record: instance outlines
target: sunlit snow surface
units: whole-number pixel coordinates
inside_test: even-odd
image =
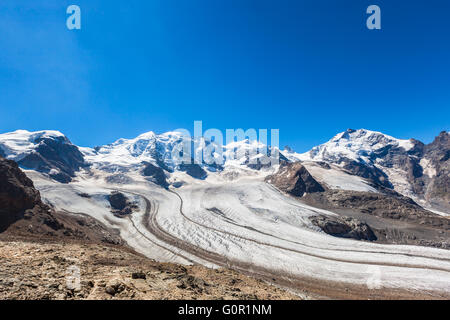
[[[336,166],[331,165],[330,169],[323,168],[319,164],[312,162],[304,162],[303,164],[310,174],[319,182],[326,185],[332,189],[337,189],[357,191],[373,192],[377,193],[377,190],[369,184],[366,180],[362,178],[348,173]]]
[[[358,129],[360,130],[348,131],[340,133],[327,142],[321,145],[315,147],[306,153],[300,154],[293,153],[291,157],[298,160],[329,161],[334,159],[338,160],[344,157],[352,160],[370,163],[370,156],[374,151],[379,150],[389,145],[400,147],[408,151],[413,147],[413,143],[409,140],[397,139],[379,132],[362,129]]]
[[[135,182],[131,185],[112,185],[104,183],[101,171],[91,176],[80,174],[76,181],[68,185],[59,184],[29,170],[27,174],[31,177],[46,199],[58,208],[75,213],[85,213],[118,230],[127,243],[138,251],[156,260],[186,263],[199,263],[213,267],[217,265],[212,261],[206,260],[180,245],[192,246],[219,255],[231,265],[235,263],[249,263],[254,266],[269,269],[276,274],[283,274],[289,277],[309,277],[365,285],[373,276],[375,267],[382,287],[400,288],[424,291],[432,290],[449,292],[450,288],[450,251],[418,246],[384,245],[333,237],[325,234],[310,223],[308,217],[319,213],[333,215],[333,213],[307,206],[292,198],[283,194],[264,182],[264,174],[238,176],[231,182],[225,173],[211,175],[204,181],[191,179],[182,173],[177,173],[186,183],[183,187],[173,190],[176,194],[147,182],[137,174],[132,177]],[[117,218],[111,213],[106,197],[112,189],[121,191],[131,198],[138,199],[140,210],[134,213],[130,219]],[[145,226],[152,215],[162,230],[178,240],[178,245],[160,240]],[[144,216],[146,205],[143,197],[148,199],[154,207],[150,216]],[[91,194],[91,199],[81,197],[80,193]],[[182,211],[180,211],[181,202],[178,195],[183,199]]]
[[[44,131],[30,132],[26,130],[17,130],[17,131],[1,134],[0,135],[0,147],[5,155],[6,158],[12,160],[19,161],[38,146],[37,140],[45,138],[54,139],[60,139],[64,140],[67,139],[63,134],[58,131],[54,131],[48,130]]]

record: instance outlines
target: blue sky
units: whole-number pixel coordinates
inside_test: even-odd
[[[450,130],[450,2],[442,0],[413,1],[315,0],[148,0],[107,1],[91,0],[2,0],[0,4],[0,133],[20,129],[36,130],[51,129],[63,131],[76,145],[91,146],[109,143],[120,137],[130,138],[147,131],[163,132],[181,128],[193,130],[193,120],[202,120],[204,128],[255,128],[280,129],[280,144],[293,146],[297,151],[305,151],[348,128],[364,128],[384,132],[399,138],[416,138],[429,143],[441,130]],[[80,5],[82,12],[82,31],[69,31],[66,27],[66,8],[71,4]],[[382,30],[369,31],[366,27],[366,8],[372,4],[380,5],[382,13]]]

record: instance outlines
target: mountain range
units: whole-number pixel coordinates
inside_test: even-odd
[[[77,172],[95,169],[116,175],[126,172],[140,170],[147,176],[156,175],[156,183],[165,184],[164,177],[169,178],[175,171],[182,171],[195,178],[204,179],[210,174],[235,170],[253,169],[257,171],[267,166],[249,164],[248,156],[229,160],[228,153],[232,152],[244,154],[253,148],[256,155],[261,145],[247,140],[232,143],[223,147],[225,159],[223,166],[218,167],[205,164],[176,165],[172,159],[173,149],[182,139],[182,135],[174,131],[159,135],[152,132],[145,133],[133,139],[120,139],[111,144],[93,148],[80,147],[72,144],[68,138],[58,131],[49,131],[31,132],[20,130],[0,135],[0,155],[8,159],[16,161],[22,168],[34,170],[45,174],[59,182],[68,183],[75,177]],[[418,201],[423,205],[445,212],[450,209],[450,140],[448,131],[441,132],[432,143],[427,145],[415,139],[405,140],[397,139],[381,133],[362,129],[358,130],[350,129],[335,136],[329,141],[302,154],[297,153],[288,148],[280,152],[280,160],[289,162],[320,163],[332,164],[334,169],[362,178],[375,189],[390,189]]]

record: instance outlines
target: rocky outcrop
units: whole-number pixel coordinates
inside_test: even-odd
[[[280,167],[277,173],[271,175],[266,178],[266,182],[270,183],[282,191],[290,194],[294,196],[300,197],[307,193],[311,193],[322,192],[326,190],[316,181],[302,164],[298,162],[294,163],[290,163],[284,162]]]
[[[0,232],[8,227],[10,224],[19,219],[26,210],[31,209],[38,205],[42,204],[39,192],[34,187],[33,183],[19,168],[17,164],[13,161],[0,158]]]
[[[56,238],[73,239],[79,239],[110,243],[121,244],[122,240],[116,235],[114,231],[108,229],[94,219],[83,215],[75,216],[68,214],[57,212],[51,207],[41,201],[40,193],[35,188],[32,181],[21,171],[17,163],[13,161],[0,158],[0,236],[10,238],[37,238],[41,239],[45,238],[52,239]]]
[[[247,153],[246,158],[245,165],[250,168],[254,170],[260,170],[265,168],[269,168],[273,166],[273,159],[271,158],[272,154],[272,149],[268,147],[267,154],[268,155],[260,155],[251,161]],[[278,162],[281,164],[288,162],[290,162],[288,158],[287,158],[280,152],[278,155]]]
[[[309,152],[302,155],[302,159],[332,163],[340,166],[350,173],[364,178],[381,191],[392,189],[407,196],[423,200],[427,205],[444,212],[450,212],[450,134],[446,131],[441,132],[432,143],[427,145],[415,139],[405,140],[396,139],[384,134],[363,129],[357,130],[350,129],[339,134],[325,144],[315,147]]]
[[[122,185],[127,184],[131,184],[135,182],[132,178],[127,175],[123,173],[120,173],[111,175],[105,177],[105,181],[109,184],[118,184]]]
[[[190,176],[196,179],[205,179],[207,176],[207,172],[201,168],[201,166],[197,164],[191,163],[193,164],[183,164],[179,165],[178,169],[181,171],[185,172]]]
[[[322,215],[318,216],[309,217],[312,223],[320,228],[326,233],[333,236],[345,238],[350,238],[358,240],[362,240],[373,241],[377,240],[377,238],[372,230],[369,225],[358,220],[353,218],[347,217],[341,217],[327,216]]]
[[[41,137],[34,140],[33,142],[37,145],[35,149],[21,159],[17,161],[21,167],[34,170],[48,174],[52,178],[62,183],[69,183],[75,175],[75,172],[81,168],[88,166],[85,162],[82,154],[77,147],[70,142],[65,136],[58,136],[56,137]]]
[[[429,180],[425,188],[424,197],[432,204],[436,205],[436,207],[441,208],[450,212],[450,134],[444,130],[435,140],[424,148],[424,159],[428,160],[432,166],[431,172],[427,172],[428,174]]]
[[[136,210],[137,206],[128,199],[123,193],[115,191],[114,191],[108,196],[108,200],[111,206],[112,211],[115,215],[122,216],[128,215],[132,213],[135,208]]]
[[[444,217],[439,216],[422,208],[411,199],[403,196],[393,191],[389,193],[380,193],[364,192],[344,190],[328,190],[321,193],[310,194],[302,199],[309,204],[326,209],[350,209],[359,212],[388,219],[401,220],[444,230],[450,230],[450,220]]]
[[[144,167],[142,171],[143,176],[147,177],[148,180],[156,184],[165,188],[167,188],[168,184],[167,182],[165,173],[163,169],[159,167],[152,164],[153,163],[144,162]]]
[[[343,158],[340,164],[343,164],[343,168],[350,173],[364,178],[368,180],[373,185],[378,185],[383,187],[392,188],[393,187],[386,174],[381,170],[374,166],[348,159]]]
[[[448,132],[442,131],[431,144],[426,145],[416,140],[411,140],[413,147],[407,151],[395,149],[390,149],[383,157],[379,157],[378,164],[387,168],[397,168],[405,172],[405,177],[411,186],[411,190],[417,197],[425,200],[430,204],[444,211],[450,210],[450,136]]]

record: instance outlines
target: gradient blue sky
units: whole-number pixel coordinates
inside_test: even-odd
[[[298,151],[305,151],[348,128],[365,128],[384,132],[399,138],[417,138],[429,143],[441,130],[450,130],[450,1],[442,0],[401,1],[267,0],[107,0],[0,0],[0,131],[54,129],[64,132],[76,145],[91,146],[109,143],[120,137],[130,138],[147,131],[163,132],[182,127],[192,131],[194,120],[202,120],[205,128],[280,128],[280,145],[290,145]],[[371,4],[380,5],[382,12],[382,31],[369,31],[366,27],[366,8]],[[66,8],[71,4],[80,5],[82,12],[82,31],[66,30]]]

